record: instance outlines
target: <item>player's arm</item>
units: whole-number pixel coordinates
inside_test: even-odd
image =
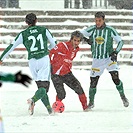
[[[53,49],[56,45],[57,44],[56,40],[52,35],[48,29],[46,29],[46,35],[50,43],[50,45],[48,47],[49,50]]]
[[[118,44],[116,48],[110,55],[112,61],[116,62],[117,60],[117,55],[122,48],[123,44],[124,44],[121,38],[115,29],[112,28],[112,31],[111,36],[117,43]]]
[[[120,53],[118,52],[122,49],[123,45],[124,44],[122,39],[116,30],[113,28],[111,35],[111,36],[117,43],[118,44],[115,50],[117,52],[115,53]]]
[[[90,27],[85,29],[80,30],[80,31],[83,35],[85,37],[82,39],[90,45],[92,45],[93,41],[89,38],[91,35],[93,31],[92,28],[94,27]]]
[[[4,51],[0,57],[0,64],[2,64],[3,60],[14,50],[17,46],[23,42],[22,39],[23,41],[22,36],[22,34],[19,34],[15,39]]]
[[[90,39],[86,37],[82,37],[84,38],[82,39],[90,45],[92,45],[93,41]]]

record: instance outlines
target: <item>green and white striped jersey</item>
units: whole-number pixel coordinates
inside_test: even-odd
[[[56,43],[56,41],[47,28],[39,26],[31,26],[29,27],[23,31],[19,33],[17,37],[15,39],[5,50],[2,54],[0,58],[0,60],[4,60],[8,55],[11,52],[20,44],[23,44],[28,52],[28,59],[34,58],[37,59],[44,57],[44,56],[49,54],[49,50],[50,50],[55,47]],[[49,47],[48,45],[48,40],[50,43]]]
[[[97,29],[95,25],[93,26],[92,26],[82,30],[81,31],[85,37],[89,37],[92,40],[93,44],[91,45],[92,57],[97,59],[101,59],[108,58],[110,54],[114,51],[113,46],[113,39],[118,43],[117,48],[114,50],[118,53],[121,49],[123,45],[123,42],[121,38],[117,32],[113,27],[105,25],[107,26],[103,27],[105,28]]]

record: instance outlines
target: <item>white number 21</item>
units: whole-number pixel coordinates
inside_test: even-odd
[[[41,49],[44,49],[44,45],[43,41],[42,34],[40,34],[36,37],[38,38],[36,38],[33,36],[29,36],[28,39],[31,40],[32,40],[32,44],[30,50],[33,51],[37,51],[38,49],[39,48],[35,46],[36,42],[36,39],[39,41],[40,41],[41,47]]]

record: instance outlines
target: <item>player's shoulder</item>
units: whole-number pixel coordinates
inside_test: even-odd
[[[57,44],[57,45],[63,49],[68,49],[69,41],[67,42],[61,42]]]
[[[96,27],[97,26],[93,25],[85,28],[83,29],[88,32],[89,33],[90,33],[96,29]]]
[[[106,25],[106,28],[111,30],[115,30],[115,28],[109,25]]]

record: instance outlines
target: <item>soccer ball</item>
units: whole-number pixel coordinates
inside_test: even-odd
[[[57,101],[53,103],[52,108],[55,113],[62,113],[63,112],[65,108],[64,104],[60,101]]]

